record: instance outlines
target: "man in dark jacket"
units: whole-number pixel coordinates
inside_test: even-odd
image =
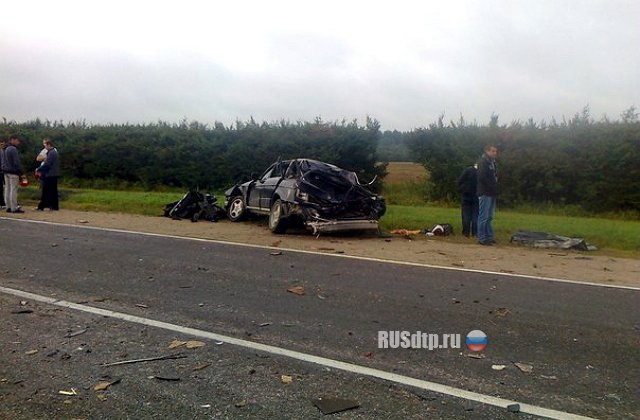
[[[478,234],[478,240],[481,245],[491,245],[495,243],[492,221],[494,216],[498,191],[498,183],[496,163],[497,153],[497,146],[489,145],[484,147],[484,153],[480,160],[478,169],[477,192],[479,199]]]
[[[9,144],[5,149],[1,157],[2,159],[2,168],[4,175],[4,197],[7,208],[7,212],[12,213],[24,213],[24,211],[18,207],[18,187],[20,179],[23,175],[19,154],[17,147],[20,143],[20,140],[17,135],[12,135],[9,140]]]
[[[60,175],[60,169],[58,153],[50,139],[46,139],[43,144],[47,150],[46,157],[41,166],[37,168],[36,172],[40,173],[42,184],[41,200],[36,210],[42,211],[46,208],[50,208],[52,210],[59,210],[58,185],[58,179]]]
[[[5,209],[6,205],[4,198],[4,176],[2,168],[2,157],[4,154],[4,150],[6,146],[5,140],[4,139],[0,139],[0,207]]]
[[[465,168],[458,180],[458,188],[461,194],[461,202],[462,232],[465,237],[476,236],[478,223],[478,214],[479,208],[477,190],[477,164]]]

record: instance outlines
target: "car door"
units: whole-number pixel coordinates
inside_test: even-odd
[[[271,203],[271,199],[275,190],[282,178],[284,172],[283,167],[285,162],[281,162],[274,165],[271,171],[265,175],[265,178],[261,178],[256,185],[260,193],[260,209],[266,211],[270,210]]]
[[[266,180],[268,180],[273,170],[276,165],[274,164],[267,169],[258,179],[258,180],[253,183],[252,187],[247,194],[247,206],[255,210],[259,210],[261,207],[261,191],[262,187]]]

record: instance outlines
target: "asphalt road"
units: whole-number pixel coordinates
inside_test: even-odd
[[[637,418],[640,414],[640,291],[465,272],[442,270],[291,252],[271,256],[273,250],[203,242],[0,220],[0,286],[149,318],[342,361],[565,412],[600,418]],[[309,400],[323,395],[357,400],[361,407],[332,416],[340,418],[532,418],[522,413],[512,414],[503,409],[243,348],[204,340],[205,347],[182,351],[186,358],[103,368],[99,363],[171,353],[167,347],[173,339],[190,340],[174,332],[34,302],[20,305],[20,298],[0,293],[1,315],[0,336],[0,418],[48,418],[52,413],[61,418],[144,418],[174,416],[178,418],[318,418],[323,416]],[[462,335],[462,349],[379,349],[377,339],[379,330],[400,330]],[[464,348],[464,336],[476,328],[485,332],[490,342],[479,360]],[[91,387],[102,379],[121,381],[102,393]],[[303,297],[286,291],[293,286],[304,286]],[[530,373],[521,372],[513,362],[534,366]],[[57,391],[75,388],[79,395],[65,397]],[[65,333],[86,328],[87,332],[67,339]],[[507,366],[503,371],[492,370],[497,363]],[[282,375],[292,376],[292,383],[283,383]],[[192,369],[206,362],[211,365],[200,370]],[[180,381],[158,380],[163,375]],[[16,314],[26,307],[34,312]]]

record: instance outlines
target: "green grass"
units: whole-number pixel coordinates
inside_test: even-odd
[[[543,231],[565,236],[585,238],[589,242],[599,247],[602,253],[609,253],[617,251],[625,251],[619,255],[635,257],[640,257],[640,222],[629,220],[615,220],[592,217],[573,217],[558,215],[524,213],[513,211],[504,211],[498,210],[493,224],[497,240],[503,243],[507,243],[511,235],[519,230]],[[382,218],[382,227],[389,230],[402,228],[411,229],[423,229],[437,223],[451,223],[459,239],[461,230],[460,209],[451,207],[411,206],[389,205],[387,214]]]
[[[535,214],[527,212],[498,209],[494,223],[494,227],[498,241],[508,243],[510,236],[518,230],[542,231],[567,236],[582,237],[600,248],[600,253],[633,257],[640,257],[640,220],[617,220],[598,217],[578,217],[559,214]],[[179,200],[186,191],[165,192],[121,191],[61,188],[61,208],[88,211],[115,212],[146,215],[161,215],[164,207],[167,203]],[[423,229],[437,223],[452,223],[456,236],[446,239],[450,241],[465,241],[460,234],[461,230],[460,212],[459,208],[434,205],[425,205],[423,201],[416,201],[416,205],[394,205],[392,201],[388,206],[388,211],[381,221],[382,228],[387,230],[403,228],[410,229]],[[40,195],[37,187],[29,187],[20,190],[20,200],[30,204],[35,204]],[[224,195],[220,192],[216,192],[219,205],[223,205]],[[411,197],[410,190],[406,196]],[[553,210],[560,212],[561,208]]]

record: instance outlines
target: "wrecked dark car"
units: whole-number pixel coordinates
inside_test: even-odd
[[[252,180],[235,186],[225,192],[227,216],[232,221],[239,221],[251,214],[260,215],[269,215],[269,229],[275,233],[284,233],[290,225],[301,224],[315,234],[344,231],[378,230],[378,220],[386,211],[385,201],[382,197],[373,193],[360,184],[356,174],[327,163],[309,159],[294,159],[275,162],[260,176],[252,175]]]

